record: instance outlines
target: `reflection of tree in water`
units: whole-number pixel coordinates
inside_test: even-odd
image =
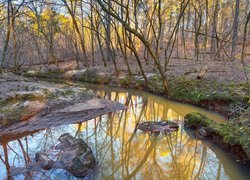
[[[5,166],[6,169],[7,179],[13,179],[11,175],[11,167],[9,159],[9,155],[10,153],[14,153],[15,155],[14,159],[16,159],[23,158],[23,160],[25,164],[26,165],[31,162],[31,160],[28,153],[28,144],[27,139],[26,137],[23,138],[23,142],[19,139],[16,140],[17,143],[15,144],[19,145],[20,149],[20,151],[17,150],[16,147],[12,147],[7,143],[3,143],[1,144],[3,152],[4,155],[2,156],[1,154],[0,159]],[[25,177],[25,178],[32,177],[32,175],[31,173],[27,173]],[[24,142],[26,145],[26,149],[25,146],[23,144]],[[13,163],[12,166],[14,166],[14,161],[13,159]],[[3,156],[4,158],[4,159],[2,158]]]
[[[5,167],[6,175],[7,179],[12,179],[11,174],[11,170],[15,167],[19,166],[24,167],[28,164],[32,162],[32,159],[37,151],[49,152],[51,147],[56,144],[57,138],[53,137],[55,136],[55,132],[51,131],[51,129],[47,129],[42,131],[41,136],[37,137],[34,140],[33,137],[34,132],[27,132],[23,134],[23,137],[20,133],[15,139],[15,136],[5,137],[10,141],[8,142],[0,141],[0,159],[2,163]],[[23,174],[25,179],[34,179],[34,173],[32,172],[28,172],[24,174]],[[50,176],[44,172],[41,172],[44,176],[45,177]],[[0,170],[2,166],[0,162]],[[3,173],[2,170],[1,173]]]
[[[101,134],[100,129],[104,130],[106,135],[99,147],[96,151],[100,161],[100,165],[104,167],[99,169],[106,171],[101,173],[101,177],[105,177],[109,179],[115,179],[116,175],[121,174],[123,178],[129,179],[137,176],[138,172],[144,178],[160,178],[186,179],[187,177],[194,178],[200,178],[206,171],[205,167],[207,164],[207,147],[198,141],[191,139],[184,133],[182,128],[178,133],[167,135],[163,138],[150,137],[150,136],[135,132],[131,133],[127,133],[127,125],[132,123],[128,121],[135,120],[133,123],[134,128],[137,122],[149,120],[156,121],[168,115],[161,113],[162,109],[166,110],[163,112],[168,112],[167,105],[161,104],[160,105],[145,99],[141,102],[136,99],[132,99],[131,96],[125,97],[126,93],[121,96],[107,94],[109,95],[102,97],[106,98],[115,97],[115,99],[119,100],[119,98],[126,99],[126,103],[130,109],[108,115],[108,122],[102,122],[101,128],[95,127],[94,130]],[[160,151],[168,151],[163,158],[169,159],[168,162],[161,162]]]
[[[170,134],[157,136],[150,136],[139,131],[135,131],[135,127],[138,122],[149,121],[156,121],[169,118],[182,120],[178,113],[173,111],[170,105],[166,103],[159,103],[147,97],[143,98],[126,93],[106,92],[99,92],[101,97],[122,102],[128,106],[128,108],[117,113],[112,113],[100,116],[92,120],[72,125],[68,125],[41,131],[37,136],[35,133],[33,141],[29,134],[9,142],[1,143],[1,147],[0,152],[4,154],[0,158],[6,169],[7,176],[10,177],[10,167],[16,164],[28,164],[34,156],[35,152],[41,150],[47,152],[57,143],[57,138],[65,132],[69,132],[76,137],[82,138],[92,149],[98,161],[100,168],[98,168],[98,177],[101,179],[115,179],[119,178],[128,179],[140,178],[141,179],[198,179],[215,178],[219,179],[224,176],[223,161],[219,162],[210,150],[209,154],[207,146],[187,135],[181,126],[180,131]],[[54,171],[50,171],[43,175],[48,176],[53,175]],[[28,173],[26,178],[30,177],[34,177],[34,173]],[[61,177],[69,176],[67,173]]]

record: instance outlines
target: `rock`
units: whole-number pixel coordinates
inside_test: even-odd
[[[82,178],[90,174],[93,169],[94,169],[96,165],[96,161],[94,157],[93,153],[91,149],[83,140],[79,138],[75,138],[68,133],[67,133],[60,136],[59,141],[60,142],[55,148],[56,151],[53,153],[51,157],[59,157],[54,161],[49,158],[49,153],[36,152],[35,157],[35,162],[28,163],[25,167],[18,167],[13,169],[11,173],[13,176],[20,175],[24,173],[35,171],[47,170],[56,169],[63,169],[74,176],[80,178]]]
[[[42,169],[47,170],[48,170],[52,169],[53,165],[53,160],[50,159],[45,153],[37,152],[35,156],[35,158],[36,162],[41,163]]]
[[[69,134],[68,133],[61,135],[59,139],[60,143],[56,147],[56,149],[63,151],[60,153],[59,159],[60,163],[62,163],[65,170],[66,170],[73,175],[77,177],[84,177],[89,174],[91,170],[93,170],[96,164],[96,162],[92,151],[90,147],[81,139],[75,138]]]
[[[190,113],[186,115],[184,119],[184,126],[187,128],[194,129],[196,130],[202,127],[206,127],[210,124],[214,124],[214,122],[213,121],[209,119],[205,116],[199,113]]]
[[[111,81],[114,74],[110,68],[98,67],[92,67],[90,68],[83,73],[83,75],[80,80],[87,82],[93,83],[97,83],[106,84],[110,82]]]
[[[216,134],[218,134],[214,128],[212,128],[216,126],[216,123],[212,120],[208,118],[202,114],[198,113],[190,113],[186,115],[184,119],[184,127],[187,128],[194,130],[195,135],[199,138],[210,138],[214,136],[216,136]]]
[[[94,109],[100,109],[105,108],[105,105],[102,104],[99,100],[100,99],[95,98],[90,100],[89,100],[84,103],[80,103],[72,105],[60,110],[59,112],[65,113],[72,112],[77,112],[89,110]]]
[[[69,79],[80,80],[84,73],[85,73],[86,69],[82,69],[84,70],[74,70],[68,71],[64,74],[65,78]]]
[[[208,135],[208,133],[205,127],[203,127],[199,128],[196,132],[196,135],[201,138],[207,137]]]
[[[146,122],[138,123],[136,127],[136,129],[139,129],[145,132],[156,133],[160,133],[160,132],[164,133],[178,131],[179,126],[178,125],[177,123],[170,121],[161,121],[157,122]]]

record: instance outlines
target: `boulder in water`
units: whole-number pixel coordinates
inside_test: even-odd
[[[56,147],[56,149],[61,150],[58,161],[62,164],[63,168],[73,175],[77,177],[84,177],[89,174],[91,170],[93,170],[96,164],[96,162],[93,153],[91,149],[83,140],[79,138],[75,138],[69,134],[67,133],[62,135],[61,135],[59,139],[60,143]]]
[[[22,174],[34,171],[38,171],[56,169],[64,169],[69,173],[76,177],[81,178],[88,176],[96,166],[96,161],[94,157],[93,153],[91,149],[83,140],[79,138],[75,138],[68,133],[61,135],[59,139],[60,143],[54,149],[59,150],[56,156],[58,159],[53,161],[50,157],[50,153],[37,152],[35,156],[35,162],[27,163],[26,167],[22,167],[14,168],[11,173],[12,176],[16,176]]]
[[[40,163],[42,168],[42,169],[47,170],[49,170],[53,168],[53,162],[54,164],[53,160],[50,159],[47,154],[40,152],[36,152],[35,158],[36,162]]]

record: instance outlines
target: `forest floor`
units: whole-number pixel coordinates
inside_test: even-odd
[[[245,67],[240,60],[232,61],[222,61],[210,60],[202,61],[204,60],[196,61],[188,59],[175,58],[170,60],[167,70],[166,74],[168,78],[180,77],[182,76],[191,79],[195,79],[199,74],[202,69],[207,68],[207,72],[204,77],[204,79],[209,80],[215,80],[219,82],[226,83],[237,83],[246,82],[246,77],[250,78],[250,70],[249,72],[250,64],[250,59],[247,59],[244,61]],[[77,69],[76,61],[68,61],[64,62],[62,61],[56,66],[53,64],[45,66],[51,69],[60,69],[66,71]],[[149,63],[148,65],[145,61],[141,61],[143,62],[143,67],[146,73],[154,73],[158,72],[153,64]],[[134,59],[133,61],[129,61],[130,66],[132,74],[136,75],[141,74],[137,64]],[[116,58],[118,70],[123,72],[127,72],[127,69],[122,58]],[[36,65],[31,67],[31,69],[43,68],[45,65]],[[103,63],[95,63],[95,67],[99,67],[99,68],[103,67]],[[112,62],[107,62],[107,66],[112,68],[114,70]],[[81,69],[84,67],[80,64],[78,68]],[[27,67],[23,68],[27,70]]]

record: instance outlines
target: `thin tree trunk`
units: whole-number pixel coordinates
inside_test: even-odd
[[[241,56],[241,61],[245,72],[247,83],[249,83],[248,75],[246,67],[247,67],[244,61],[245,55],[245,48],[246,44],[247,30],[248,24],[250,20],[250,11],[249,11],[247,16],[244,28],[243,42]]]
[[[111,47],[111,30],[110,25],[111,21],[111,17],[109,13],[107,13],[106,16],[106,32],[105,30],[106,34],[105,33],[106,41],[106,57],[107,61],[111,61],[112,56]],[[108,0],[108,7],[107,7],[110,12],[111,3],[111,0]]]
[[[66,0],[62,0],[68,11],[72,19],[73,23],[74,26],[79,37],[81,43],[82,53],[83,51],[84,63],[85,67],[87,68],[89,67],[88,60],[86,53],[85,45],[83,37],[85,35],[83,34],[82,36],[76,20],[75,15],[70,8]],[[83,12],[82,1],[81,3],[81,10],[83,16]],[[83,24],[82,25],[83,27]]]
[[[212,37],[217,37],[217,22],[218,18],[219,4],[219,0],[216,0],[214,7],[214,13],[212,25]],[[217,44],[217,38],[211,38],[211,51],[210,53],[211,59],[215,59],[216,58]]]
[[[234,20],[233,27],[232,42],[231,56],[231,60],[234,60],[235,58],[236,53],[236,49],[238,34],[237,35],[238,31],[239,17],[238,18],[239,14],[239,8],[240,0],[236,0],[235,5],[235,9]]]
[[[95,63],[95,58],[94,43],[94,33],[92,29],[91,31],[91,47],[92,57],[91,55],[92,60],[92,64],[94,67]],[[90,20],[91,28],[95,28],[94,27],[93,23],[94,25],[93,18],[93,0],[91,0],[90,3],[91,3],[91,7],[90,12],[91,10],[90,14],[91,12],[90,17],[91,15]]]

